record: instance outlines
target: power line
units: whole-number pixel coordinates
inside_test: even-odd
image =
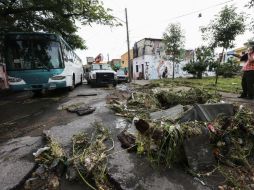
[[[227,4],[234,1],[239,1],[237,0],[228,0],[228,1],[216,4],[208,7],[193,11],[187,13],[174,17],[171,18],[166,20],[164,19],[165,20],[161,20],[162,23],[167,22],[178,19],[184,17],[194,14],[199,13],[205,10],[211,9],[222,5]],[[148,24],[143,24],[143,26],[145,26]],[[133,30],[133,28],[130,28],[130,30]],[[134,31],[136,30],[135,28]]]
[[[193,11],[182,15],[170,18],[168,21],[174,20],[180,18],[194,14],[202,12],[202,11],[217,7],[231,2],[235,0],[228,0],[228,1],[213,5],[205,8]]]

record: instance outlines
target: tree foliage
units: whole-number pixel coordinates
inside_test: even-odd
[[[175,64],[179,63],[182,59],[183,51],[184,47],[185,37],[181,28],[180,24],[170,24],[167,28],[165,32],[163,34],[163,40],[165,44],[165,49],[169,60],[172,61],[173,65],[173,80],[174,78],[174,72],[175,74],[174,68]]]
[[[183,70],[186,71],[191,74],[196,78],[197,78],[201,79],[202,77],[203,72],[207,70],[209,66],[211,66],[214,61],[214,57],[213,50],[210,48],[203,46],[200,47],[196,49],[195,50],[193,59],[187,64],[184,66]]]
[[[240,72],[241,68],[241,67],[235,58],[231,58],[227,60],[228,61],[220,65],[218,71],[218,75],[220,75],[224,77],[225,78],[230,78],[236,75]]]
[[[247,6],[250,7],[248,8],[254,7],[254,0],[250,0]]]
[[[251,8],[254,9],[254,0],[250,0],[250,2],[246,5],[250,10]],[[254,31],[254,18],[252,18],[251,21],[250,26],[251,24],[250,29],[250,30]]]
[[[225,50],[229,48],[233,48],[234,46],[234,42],[236,37],[241,34],[244,33],[246,27],[245,22],[245,18],[243,14],[244,13],[237,13],[236,8],[237,7],[231,6],[225,6],[219,13],[219,14],[215,16],[214,20],[212,20],[208,26],[201,29],[203,36],[204,39],[210,41],[210,45],[214,48],[219,47],[223,47],[222,54],[223,55]],[[218,76],[218,71],[219,65],[216,70],[216,79],[215,84],[217,84]],[[220,63],[222,60],[221,58]]]
[[[203,34],[203,38],[206,40],[210,40],[210,43],[212,47],[221,47],[225,49],[231,48],[234,47],[234,42],[237,35],[244,33],[245,29],[245,18],[242,12],[240,14],[236,12],[236,7],[232,6],[226,6],[218,13],[220,14],[216,15],[214,20],[212,20],[208,26],[201,29],[201,30]]]
[[[111,9],[104,9],[103,4],[95,0],[0,0],[0,30],[8,32],[13,31],[29,32],[40,31],[56,33],[61,35],[73,48],[77,48],[84,49],[86,48],[84,40],[79,37],[76,33],[78,29],[77,22],[79,22],[83,25],[90,25],[94,23],[113,26],[119,24],[115,19],[110,13]]]

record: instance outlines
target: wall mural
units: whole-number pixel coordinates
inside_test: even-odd
[[[160,60],[157,66],[156,72],[157,70],[157,77],[155,77],[161,79],[164,78],[168,78],[172,73],[172,65],[169,61],[161,60]]]

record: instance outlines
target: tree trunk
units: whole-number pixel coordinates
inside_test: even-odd
[[[198,72],[197,74],[197,78],[200,79],[202,79],[202,72]]]
[[[175,62],[173,62],[173,69],[172,78],[174,81],[175,75]]]
[[[222,55],[218,65],[216,69],[216,78],[215,85],[217,85],[218,79],[218,72],[220,65],[223,60],[224,53],[224,49],[223,47],[222,54]]]

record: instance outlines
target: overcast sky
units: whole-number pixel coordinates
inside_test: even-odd
[[[186,39],[185,44],[185,49],[192,49],[203,44],[200,31],[200,26],[206,26],[209,22],[221,9],[224,6],[233,4],[237,7],[239,12],[243,11],[250,14],[253,19],[254,17],[254,13],[243,6],[250,0],[171,0],[103,0],[104,6],[113,9],[112,14],[122,20],[125,20],[125,16],[124,7],[128,9],[129,28],[130,38],[130,47],[132,48],[134,43],[144,38],[161,38],[163,33],[168,25],[168,24],[177,22],[180,23],[184,31]],[[84,62],[86,62],[86,57],[90,56],[94,57],[100,53],[104,55],[104,60],[107,60],[107,53],[110,59],[120,58],[121,55],[127,51],[126,34],[126,29],[124,24],[122,27],[115,27],[101,26],[95,24],[91,26],[82,26],[79,30],[79,34],[86,42],[88,49],[86,50],[76,50],[77,54],[81,57]],[[238,37],[236,41],[236,46],[242,46],[244,42],[254,36],[252,32],[246,32],[245,34]],[[200,19],[197,15],[202,12],[202,16]]]

